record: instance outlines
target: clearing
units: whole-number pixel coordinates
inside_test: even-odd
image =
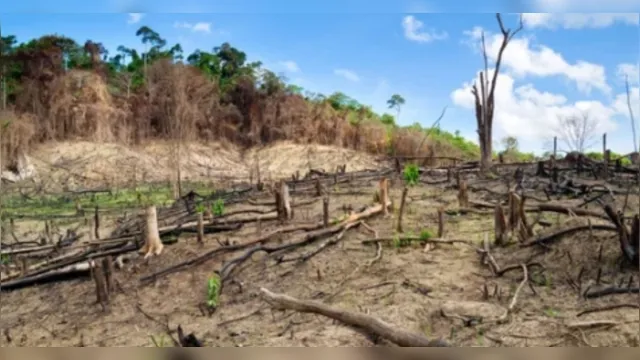
[[[138,236],[125,236],[135,231],[136,216],[144,205],[166,203],[170,193],[164,173],[152,146],[131,154],[145,174],[129,189],[121,179],[117,188],[89,174],[104,173],[107,177],[126,176],[126,153],[114,146],[111,153],[84,143],[59,145],[58,150],[38,153],[45,164],[76,162],[46,173],[40,165],[39,177],[86,179],[84,191],[33,194],[13,183],[14,196],[3,206],[10,223],[3,236],[0,346],[172,346],[178,325],[208,346],[366,346],[391,344],[394,340],[319,315],[281,309],[259,289],[378,318],[421,339],[443,339],[452,346],[639,346],[638,269],[627,258],[637,256],[638,244],[631,241],[628,254],[621,254],[620,228],[637,235],[638,228],[614,223],[603,209],[621,210],[633,222],[639,199],[627,191],[633,178],[628,169],[609,166],[607,181],[602,180],[602,163],[558,164],[558,178],[554,180],[552,163],[497,165],[498,174],[490,179],[478,179],[473,165],[465,164],[448,169],[422,169],[419,183],[408,187],[403,212],[400,205],[405,182],[394,166],[361,154],[329,148],[285,144],[244,154],[209,146],[193,145],[192,163],[184,164],[185,188],[198,194],[157,211],[165,251],[144,261],[136,252]],[[262,179],[301,176],[287,182],[294,211],[293,219],[279,220],[272,192],[256,189],[255,153],[259,154]],[[115,259],[123,266],[115,271],[109,298],[104,307],[96,302],[96,285],[87,269],[77,265],[100,258]],[[194,222],[203,205],[215,208],[210,219],[207,215],[202,244],[198,242]],[[393,203],[387,215],[381,213],[380,179],[390,179],[389,197]],[[495,245],[496,221],[504,231],[504,245]],[[208,294],[221,278],[220,296]],[[328,198],[328,222],[324,225],[324,198]],[[102,165],[81,158],[102,157]],[[50,274],[66,267],[64,278]],[[100,220],[96,239],[94,215]],[[504,225],[496,213],[506,212]],[[402,219],[402,232],[397,231],[399,215]],[[334,171],[340,165],[346,165],[346,172]],[[216,156],[195,158],[205,152]],[[109,187],[88,192],[92,186]]]

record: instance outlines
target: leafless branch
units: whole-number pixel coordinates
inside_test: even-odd
[[[629,85],[628,76],[625,76],[625,80],[626,96],[628,109],[630,117],[632,131],[633,139],[634,151],[638,153],[637,139],[636,135],[635,120],[634,114],[632,108],[630,96],[630,92]]]
[[[595,144],[594,139],[598,123],[597,119],[591,117],[589,113],[584,111],[577,114],[568,116],[558,116],[558,125],[556,131],[558,137],[564,144],[567,148],[567,151],[574,151],[583,152]]]

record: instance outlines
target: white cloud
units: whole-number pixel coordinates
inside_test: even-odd
[[[438,40],[445,40],[449,35],[445,32],[438,33],[433,30],[428,31],[424,29],[424,24],[413,16],[409,15],[404,17],[402,22],[402,26],[404,30],[404,36],[409,40],[422,43],[426,43]]]
[[[540,45],[533,45],[530,38],[524,37],[516,37],[511,40],[503,55],[502,66],[512,76],[516,77],[535,76],[539,77],[562,76],[574,82],[579,90],[587,94],[594,88],[610,94],[611,89],[607,83],[605,70],[603,66],[580,60],[573,64],[568,63],[561,54],[546,46]],[[502,34],[493,34],[485,33],[487,50],[489,61],[495,62],[502,40]],[[476,27],[464,33],[468,38],[467,42],[472,42],[474,49],[479,50],[479,39],[483,28]]]
[[[638,15],[633,13],[523,13],[522,15],[524,24],[529,28],[542,28],[555,29],[559,27],[567,29],[598,28],[608,27],[616,23],[622,23],[632,25],[638,25]]]
[[[629,118],[629,111],[626,92],[617,95],[614,100],[612,106],[615,110],[619,114]],[[640,89],[637,87],[632,87],[630,90],[630,99],[631,105],[636,121],[640,119]]]
[[[626,78],[628,78],[630,84],[638,83],[640,74],[639,72],[638,65],[634,64],[624,63],[618,65],[617,68],[616,74],[621,81],[625,81]]]
[[[293,61],[289,60],[285,61],[283,61],[279,62],[279,65],[285,69],[287,71],[293,73],[297,73],[301,71],[297,63]]]
[[[357,82],[361,80],[360,79],[358,75],[354,72],[350,70],[344,69],[336,69],[335,71],[334,69],[334,74],[342,77],[348,80],[353,82]]]
[[[128,18],[127,22],[130,24],[134,24],[140,22],[140,20],[146,15],[143,13],[128,13]]]
[[[607,0],[606,5],[600,0],[528,0],[529,4],[533,6],[534,11],[541,12],[559,13],[576,12],[594,13],[599,11],[606,7],[608,11],[623,12],[637,12],[637,8],[638,4],[637,0]]]
[[[620,114],[617,104],[606,105],[598,101],[588,100],[578,101],[571,103],[564,95],[547,92],[539,91],[530,83],[516,87],[515,79],[507,74],[499,74],[495,91],[495,108],[494,119],[495,129],[509,136],[514,136],[525,141],[534,141],[538,143],[556,134],[559,124],[559,118],[586,113],[597,122],[597,133],[615,130],[616,126],[613,117]],[[472,81],[451,92],[451,98],[455,105],[472,110],[474,109],[474,99],[471,91]],[[491,75],[494,70],[489,70]]]
[[[194,24],[186,22],[175,22],[174,25],[175,28],[181,28],[190,30],[193,32],[211,33],[211,23],[205,22],[198,22]]]
[[[197,22],[199,23],[194,24],[192,30],[192,31],[197,32],[211,33],[211,23],[201,22]]]

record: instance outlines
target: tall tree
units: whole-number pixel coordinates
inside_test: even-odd
[[[522,17],[520,17],[519,27],[513,31],[504,27],[500,13],[496,13],[496,17],[502,34],[502,42],[498,52],[491,81],[488,80],[489,74],[488,56],[486,46],[484,32],[481,35],[481,40],[484,63],[484,70],[479,73],[480,91],[478,91],[477,82],[473,85],[471,91],[475,100],[475,113],[481,153],[480,164],[481,172],[485,173],[490,169],[492,161],[492,131],[495,97],[494,98],[495,89],[504,51],[511,40],[523,27]]]
[[[395,109],[396,111],[396,119],[399,119],[401,108],[405,103],[405,99],[400,95],[399,94],[395,94],[391,96],[391,97],[387,102],[388,108],[391,109]]]
[[[9,47],[8,41],[5,40],[5,37],[2,36],[1,25],[0,26],[0,110],[5,110],[7,103],[7,97],[6,64],[5,66],[6,56],[7,50],[5,49]]]
[[[101,43],[94,42],[90,40],[87,40],[84,45],[84,49],[90,58],[91,65],[94,70],[98,67],[102,60],[101,54],[102,56],[108,52]]]
[[[147,26],[141,26],[136,32],[136,36],[140,37],[142,42],[145,46],[145,52],[142,57],[143,57],[143,65],[144,69],[145,81],[147,78],[147,69],[148,63],[153,60],[151,58],[158,54],[162,47],[166,46],[166,40],[162,39],[159,34]],[[151,46],[149,49],[149,44]]]
[[[191,54],[187,57],[187,63],[199,69],[211,79],[220,77],[221,71],[221,59],[215,54],[204,51],[197,49]]]

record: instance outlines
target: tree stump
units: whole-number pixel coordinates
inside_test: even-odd
[[[382,204],[383,208],[383,212],[384,216],[388,216],[389,214],[388,209],[386,205],[388,203],[389,199],[389,193],[388,195],[389,187],[389,181],[387,178],[383,178],[379,183],[380,203]]]
[[[461,208],[467,208],[469,207],[469,203],[467,187],[466,183],[464,180],[460,180],[459,185],[459,190],[458,194],[459,206]]]
[[[506,220],[504,212],[500,204],[496,204],[494,211],[495,238],[495,245],[502,246],[506,242],[507,228]]]
[[[158,228],[157,212],[156,208],[153,204],[152,206],[147,207],[145,214],[145,233],[144,231],[145,242],[144,246],[140,250],[140,252],[145,254],[144,257],[145,259],[153,255],[161,255],[164,246],[161,241]]]

